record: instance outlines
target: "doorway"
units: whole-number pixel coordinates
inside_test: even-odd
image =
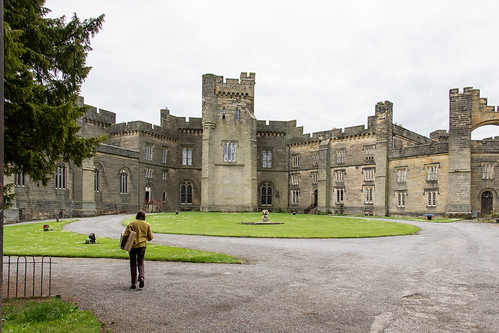
[[[482,216],[489,215],[491,214],[493,206],[493,196],[491,192],[489,191],[484,191],[481,196],[481,214]]]

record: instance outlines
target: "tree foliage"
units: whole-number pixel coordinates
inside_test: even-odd
[[[104,138],[83,138],[78,135],[79,129],[76,120],[84,114],[86,109],[76,105],[81,86],[90,71],[90,67],[86,66],[86,56],[91,49],[90,41],[100,30],[104,21],[104,15],[81,21],[76,14],[67,23],[65,17],[55,18],[46,17],[50,10],[44,7],[45,0],[4,0],[5,78],[5,119],[5,151],[4,155],[5,173],[9,175],[21,170],[34,181],[41,181],[45,186],[59,163],[72,161],[80,167],[84,159],[94,155],[99,144]]]

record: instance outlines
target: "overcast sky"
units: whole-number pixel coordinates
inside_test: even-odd
[[[448,92],[453,88],[473,87],[481,90],[481,96],[488,98],[489,105],[499,105],[499,0],[422,0],[416,1],[382,0],[330,1],[223,0],[172,1],[160,0],[47,0],[46,7],[52,10],[51,16],[71,16],[75,11],[81,19],[106,15],[103,28],[93,41],[87,64],[93,68],[82,88],[85,103],[117,113],[117,122],[140,120],[159,125],[159,110],[167,106],[174,116],[201,117],[201,76],[209,73],[237,79],[241,72],[256,72],[255,115],[259,120],[296,120],[306,133],[366,124],[367,117],[373,115],[376,102],[388,100],[394,103],[394,122],[423,135],[438,129],[448,130]],[[472,133],[475,139],[499,134],[499,126],[487,126]]]

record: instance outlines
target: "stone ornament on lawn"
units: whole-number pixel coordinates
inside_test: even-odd
[[[267,222],[269,221],[268,216],[268,212],[269,214],[268,210],[263,210],[262,213],[263,214],[262,218],[262,222]]]

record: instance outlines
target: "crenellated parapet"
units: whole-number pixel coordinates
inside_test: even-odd
[[[449,147],[447,142],[433,142],[433,143],[421,145],[414,146],[402,147],[398,149],[394,149],[390,150],[389,155],[389,159],[396,159],[401,158],[403,159],[413,157],[424,156],[428,156],[438,154],[444,154],[448,153]]]
[[[83,116],[81,117],[81,121],[85,123],[89,123],[101,127],[106,128],[116,123],[116,113],[102,109],[97,108],[93,106],[84,104],[84,97],[80,96],[78,100],[77,105],[81,107],[83,106],[87,108],[87,110]]]
[[[132,122],[115,124],[110,128],[109,135],[110,138],[121,136],[135,135],[140,133],[154,138],[159,140],[177,142],[178,140],[178,135],[176,131],[172,131],[161,127],[161,126],[154,125],[141,121],[134,121]]]
[[[216,76],[216,86],[215,93],[220,96],[220,95],[231,96],[249,97],[254,98],[255,73],[250,73],[242,72],[239,79],[228,78],[224,80],[224,76]],[[210,73],[206,75],[211,75]]]

